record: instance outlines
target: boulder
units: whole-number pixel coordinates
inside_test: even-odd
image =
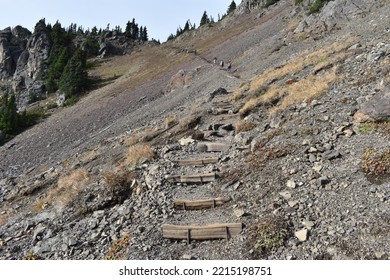
[[[181,69],[177,74],[173,75],[168,84],[164,89],[164,93],[169,93],[174,91],[188,86],[191,84],[194,77],[196,73],[196,70],[185,70]]]
[[[375,95],[369,100],[361,105],[359,110],[354,116],[355,122],[360,123],[369,121],[380,122],[385,122],[390,121],[390,87],[386,87],[385,90]]]

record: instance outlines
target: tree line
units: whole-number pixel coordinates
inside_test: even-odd
[[[177,29],[176,34],[171,33],[167,39],[167,41],[168,41],[172,40],[178,37],[188,31],[197,29],[196,28],[196,24],[191,24],[191,20],[187,20],[183,29],[180,25]],[[216,22],[213,17],[208,15],[207,11],[204,11],[200,20],[199,26],[202,26],[207,24],[211,24]],[[234,0],[233,0],[229,6],[226,13],[222,15],[218,15],[218,22],[223,19],[228,15],[232,13],[236,10],[237,6]]]

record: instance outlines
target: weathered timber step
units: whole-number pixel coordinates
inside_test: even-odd
[[[220,206],[230,201],[232,199],[224,197],[226,198],[203,199],[205,200],[195,200],[191,201],[191,200],[178,199],[174,199],[174,206],[175,208],[179,208],[185,210],[196,210],[214,208],[218,206]]]
[[[202,159],[198,159],[180,160],[176,161],[178,165],[183,166],[204,166],[208,164],[213,164],[218,163],[219,159],[220,158],[206,158]]]
[[[209,173],[207,174],[185,175],[168,175],[164,178],[170,182],[177,183],[205,183],[212,182],[216,180],[216,174],[214,173]]]
[[[166,132],[172,128],[179,124],[179,123],[180,122],[176,121],[167,127],[158,129],[158,130],[147,135],[143,138],[143,141],[149,142],[151,141],[162,134]]]
[[[186,239],[189,243],[193,240],[198,240],[221,239],[229,239],[233,237],[238,236],[241,232],[243,227],[242,223],[231,223],[227,224],[218,224],[202,226],[181,226],[165,224],[162,226],[163,230],[163,238],[172,239]]]
[[[225,144],[221,143],[205,143],[203,142],[198,144],[198,151],[209,152],[225,152],[229,150],[230,149],[230,145]]]

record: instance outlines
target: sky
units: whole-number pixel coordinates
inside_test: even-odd
[[[63,1],[49,0],[0,0],[1,13],[0,20],[0,31],[9,26],[13,27],[19,25],[33,31],[35,25],[40,19],[45,18],[46,22],[53,24],[58,20],[63,27],[68,27],[71,23],[75,23],[85,29],[95,27],[105,29],[109,23],[111,29],[118,25],[124,30],[128,20],[135,18],[136,22],[141,26],[146,26],[148,30],[149,39],[153,38],[162,42],[166,40],[171,33],[175,34],[178,27],[183,27],[188,19],[198,27],[199,23],[204,11],[216,20],[218,19],[218,14],[225,14],[232,0],[104,0],[67,0]],[[235,0],[237,6],[241,1]]]

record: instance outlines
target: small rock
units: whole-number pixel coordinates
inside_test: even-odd
[[[299,241],[303,242],[307,240],[308,234],[308,230],[306,229],[302,229],[302,230],[295,232],[295,236],[297,237]]]
[[[298,203],[298,201],[294,200],[293,201],[289,201],[288,204],[290,207],[294,208]]]
[[[288,180],[287,183],[287,187],[293,189],[297,188],[296,187],[296,183],[292,180]]]
[[[332,160],[337,158],[340,157],[340,153],[336,150],[328,150],[330,151],[326,151],[322,154],[322,158],[328,160]]]
[[[354,131],[352,129],[348,129],[344,131],[344,135],[349,138],[354,135]]]
[[[239,208],[238,209],[234,209],[233,211],[236,217],[240,218],[244,216],[246,214],[244,210]]]
[[[324,176],[321,177],[317,179],[319,185],[324,186],[330,183],[330,179],[328,177]]]
[[[318,164],[317,164],[313,166],[312,169],[317,172],[320,172],[322,170],[323,166]]]
[[[284,191],[279,193],[285,200],[289,200],[292,196],[290,192],[288,191]]]
[[[182,256],[182,259],[185,260],[191,260],[196,259],[191,255],[186,254]]]
[[[191,138],[183,138],[179,140],[179,144],[182,146],[186,146],[195,142],[195,140]]]
[[[302,223],[305,227],[306,229],[311,230],[314,225],[314,222],[307,220],[303,220]]]

